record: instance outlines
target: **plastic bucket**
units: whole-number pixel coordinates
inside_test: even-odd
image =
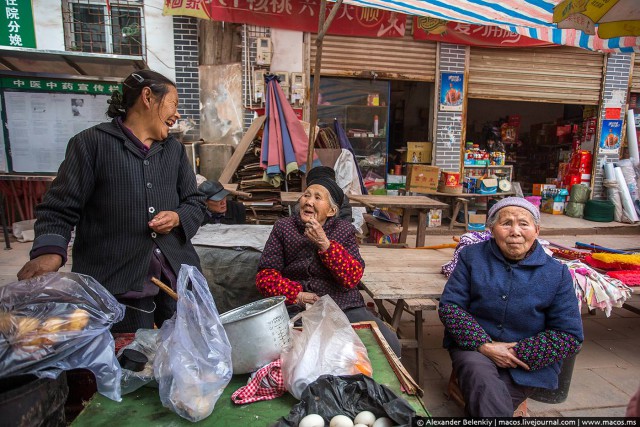
[[[543,403],[556,404],[564,402],[567,399],[570,387],[575,361],[575,355],[564,360],[558,378],[558,388],[554,390],[538,389],[529,397],[532,399]]]

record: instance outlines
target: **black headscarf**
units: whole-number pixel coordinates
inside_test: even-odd
[[[326,188],[334,202],[337,204],[338,208],[343,205],[344,197],[344,193],[342,190],[334,180],[326,176],[321,176],[307,183],[308,186],[315,185],[320,185]]]

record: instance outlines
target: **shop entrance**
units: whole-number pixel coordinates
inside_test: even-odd
[[[465,158],[470,142],[473,149],[504,151],[504,156],[488,156],[490,163],[503,164],[511,167],[512,174],[511,181],[519,183],[524,195],[540,195],[541,187],[554,185],[558,188],[567,188],[576,183],[583,183],[591,186],[591,162],[582,164],[579,168],[570,168],[570,162],[575,151],[585,151],[589,153],[584,155],[585,161],[592,157],[595,146],[595,126],[597,115],[597,107],[589,105],[489,100],[485,99],[469,99],[467,111]],[[493,144],[487,142],[492,134],[497,134],[497,143]],[[465,161],[465,169],[471,162]]]

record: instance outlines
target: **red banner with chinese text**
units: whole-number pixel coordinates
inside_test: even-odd
[[[226,22],[240,23],[306,32],[317,33],[318,28],[320,0],[165,0],[164,4],[163,15],[181,15]],[[372,8],[364,8],[352,5],[342,4],[340,10],[330,26],[328,33],[338,35],[372,37],[404,37],[406,24],[406,15]],[[326,16],[335,4],[328,2]]]
[[[555,44],[544,41],[531,38],[494,26],[485,26],[468,24],[442,20],[428,17],[414,17],[414,25],[413,38],[419,40],[429,40],[455,44],[485,47],[533,47],[552,46]]]

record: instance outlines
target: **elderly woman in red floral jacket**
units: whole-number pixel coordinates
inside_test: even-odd
[[[266,244],[259,265],[255,284],[263,296],[285,295],[288,310],[291,316],[303,310],[306,304],[312,304],[325,295],[330,295],[352,323],[363,321],[375,321],[394,352],[400,356],[400,344],[396,334],[381,320],[377,318],[365,308],[364,300],[357,287],[362,277],[365,265],[357,246],[354,226],[336,216],[343,201],[344,194],[336,182],[326,177],[320,177],[310,182],[299,201],[299,212],[276,223]]]

